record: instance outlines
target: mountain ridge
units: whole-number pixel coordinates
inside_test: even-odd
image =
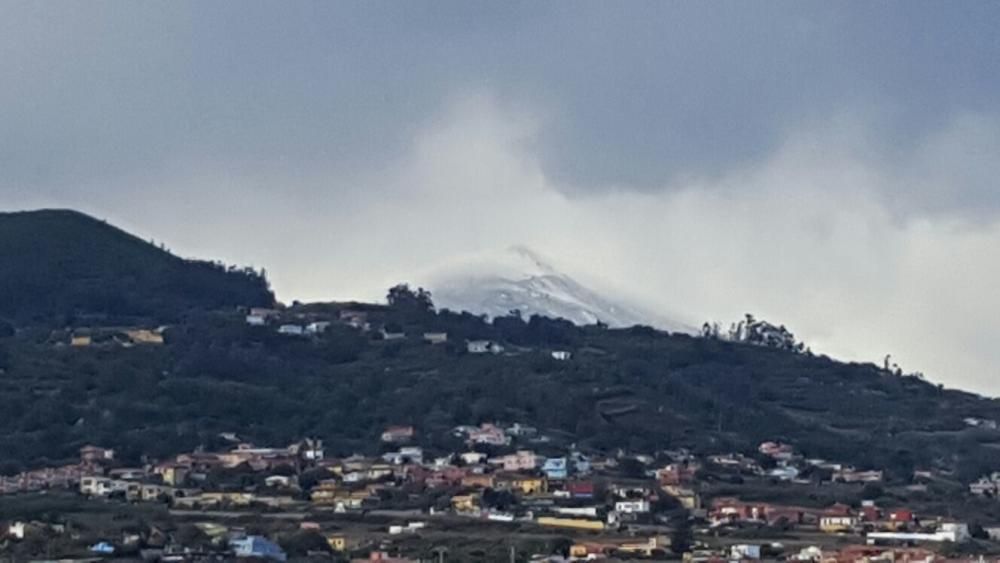
[[[439,306],[460,311],[464,310],[493,317],[504,316],[515,310],[525,316],[538,315],[566,319],[580,325],[603,323],[615,328],[623,328],[636,325],[646,325],[673,332],[694,333],[694,328],[684,323],[646,311],[619,298],[605,296],[591,289],[554,267],[551,262],[529,247],[520,244],[511,246],[500,253],[486,253],[458,259],[440,266],[426,275],[427,284]]]
[[[0,315],[16,318],[41,320],[59,317],[64,321],[80,315],[169,320],[185,309],[271,304],[274,298],[263,275],[246,268],[225,267],[218,263],[180,258],[103,221],[77,211],[61,209],[0,213]]]

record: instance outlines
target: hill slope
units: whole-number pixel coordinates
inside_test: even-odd
[[[575,326],[566,321],[501,317],[488,324],[472,314],[417,313],[367,304],[372,325],[398,324],[409,337],[388,342],[337,323],[341,305],[293,306],[279,323],[330,318],[334,323],[326,334],[310,338],[279,335],[273,327],[249,327],[235,311],[191,315],[167,331],[164,346],[69,348],[24,331],[0,344],[0,447],[6,461],[34,464],[50,459],[71,459],[79,446],[91,442],[118,448],[127,464],[144,455],[159,457],[218,442],[219,432],[234,432],[258,444],[283,444],[308,435],[325,440],[330,456],[380,452],[379,434],[389,424],[413,424],[419,431],[419,443],[435,453],[465,448],[450,436],[453,426],[491,421],[534,425],[553,438],[549,450],[574,442],[587,451],[653,453],[664,448],[688,447],[700,453],[753,452],[762,440],[782,440],[805,454],[868,468],[886,468],[894,478],[907,479],[915,467],[939,467],[968,481],[1000,465],[1000,430],[966,427],[965,416],[1000,421],[998,402],[939,387],[913,377],[897,377],[870,365],[855,365],[786,351],[642,329],[609,329]],[[465,339],[491,338],[506,343],[509,354],[466,354]],[[420,337],[426,331],[447,331],[449,343],[431,346]],[[556,361],[548,352],[556,349],[573,351],[570,361]]]
[[[572,442],[589,451],[654,453],[664,448],[686,447],[702,453],[753,452],[762,440],[782,440],[804,454],[868,468],[885,468],[893,479],[909,480],[915,467],[947,469],[966,482],[1000,466],[1000,433],[995,424],[972,428],[963,419],[1000,420],[1000,403],[866,365],[848,364],[807,354],[642,328],[612,329],[541,317],[498,316],[488,322],[470,313],[436,312],[415,299],[397,300],[393,306],[354,304],[305,304],[285,309],[275,324],[331,321],[329,332],[309,337],[279,335],[275,326],[249,326],[237,311],[219,305],[270,301],[262,278],[203,263],[184,261],[91,218],[65,211],[0,216],[0,312],[31,318],[74,311],[91,314],[172,316],[181,319],[165,331],[165,344],[124,347],[109,339],[87,347],[67,347],[65,334],[45,327],[22,326],[15,334],[0,335],[0,446],[2,470],[71,458],[85,442],[118,448],[124,463],[138,463],[142,455],[161,457],[218,441],[219,432],[235,432],[258,444],[281,444],[310,435],[324,440],[331,455],[380,451],[379,435],[387,424],[414,424],[420,444],[437,453],[466,447],[451,436],[453,427],[490,421],[515,422],[536,426],[553,441],[537,447],[555,452]],[[504,343],[507,354],[467,354],[466,340],[489,339]],[[364,311],[372,330],[366,333],[341,323],[342,310]],[[426,332],[447,332],[447,343],[432,346],[421,337]],[[378,329],[390,326],[408,336],[386,341]],[[550,353],[555,350],[572,351],[571,359],[559,362]]]
[[[110,319],[141,318],[168,320],[189,309],[242,305],[265,305],[274,301],[265,280],[251,271],[227,269],[217,264],[182,259],[103,222],[78,212],[59,210],[0,213],[0,314],[23,321],[96,316]]]

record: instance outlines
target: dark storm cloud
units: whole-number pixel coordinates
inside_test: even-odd
[[[1000,102],[1000,41],[993,25],[1000,20],[1000,5],[990,2],[801,2],[631,3],[627,8],[600,3],[442,3],[100,2],[69,4],[8,2],[0,7],[0,105],[0,164],[6,178],[3,190],[68,190],[114,178],[152,175],[174,166],[310,168],[319,164],[349,171],[381,166],[397,157],[428,118],[463,91],[488,91],[502,104],[532,108],[545,117],[532,147],[541,157],[544,171],[563,190],[575,194],[608,188],[658,190],[684,179],[714,178],[767,157],[804,123],[821,123],[831,115],[850,115],[864,122],[865,143],[887,164],[908,168],[926,140],[963,115],[997,115]],[[919,202],[914,209],[998,207],[1000,195],[977,180],[969,188],[909,195]],[[996,145],[996,130],[986,130],[981,140]]]

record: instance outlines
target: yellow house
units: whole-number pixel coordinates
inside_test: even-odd
[[[699,495],[692,489],[674,485],[663,485],[661,490],[678,500],[683,507],[689,510],[692,510],[701,508],[701,501]]]
[[[669,538],[662,536],[652,536],[643,541],[635,540],[623,541],[615,547],[619,552],[638,554],[642,555],[646,557],[650,557],[658,550],[669,550],[670,543]]]
[[[653,556],[658,550],[669,550],[669,539],[663,536],[654,536],[643,540],[616,540],[599,543],[580,543],[572,545],[569,552],[571,558],[586,559],[594,555],[600,556],[611,551],[649,557]]]
[[[462,478],[462,487],[481,488],[493,488],[495,485],[494,475],[490,474],[469,474]]]
[[[331,504],[335,503],[340,491],[336,483],[332,481],[326,481],[321,483],[311,491],[310,498],[313,503],[320,504]]]
[[[333,551],[340,552],[346,551],[352,544],[344,534],[331,534],[326,537],[327,543]]]
[[[146,484],[141,487],[141,500],[151,502],[157,501],[164,496],[171,500],[178,492],[173,487],[157,485]]]
[[[373,464],[368,468],[367,475],[367,480],[376,480],[393,475],[396,468],[388,464]]]
[[[293,497],[285,495],[279,496],[269,496],[271,495],[260,496],[254,495],[251,500],[254,503],[274,508],[286,507],[295,505],[297,502]]]
[[[836,516],[825,516],[821,517],[819,525],[821,531],[828,533],[850,532],[857,524],[857,518],[853,516],[834,515]]]
[[[527,495],[540,494],[547,492],[547,480],[543,477],[530,477],[532,478],[520,479],[515,482],[515,485],[522,493]]]
[[[606,547],[602,544],[574,544],[570,547],[569,554],[572,559],[586,559],[590,556],[594,555],[599,556],[603,555]]]
[[[217,523],[209,522],[199,522],[194,524],[194,525],[212,539],[218,538],[228,533],[229,531],[228,527]]]
[[[221,505],[226,504],[230,505],[243,506],[249,505],[253,500],[253,495],[246,493],[234,492],[230,493],[226,492],[205,492],[195,498],[194,502],[203,505]]]
[[[164,340],[162,334],[148,329],[132,329],[124,331],[130,340],[130,341],[136,344],[147,344],[160,345],[164,343]]]
[[[539,517],[536,522],[542,526],[547,526],[569,528],[600,531],[604,529],[604,523],[596,520],[565,518],[545,517]]]
[[[314,491],[311,499],[314,504],[334,505],[340,509],[361,509],[365,501],[373,497],[373,491],[366,489],[365,490],[351,491],[338,490],[334,491]],[[317,493],[323,493],[318,497]]]
[[[456,495],[451,498],[451,502],[453,509],[459,512],[470,512],[476,510],[478,507],[478,496],[470,494],[468,495]]]
[[[86,347],[91,345],[92,341],[91,336],[87,335],[71,335],[70,345],[74,347]]]
[[[549,490],[549,484],[544,477],[538,477],[522,475],[514,475],[505,477],[500,481],[500,487],[521,493],[523,495],[535,495],[544,493]]]
[[[175,486],[183,482],[187,476],[188,470],[185,466],[173,464],[165,464],[155,468],[154,472],[160,476],[164,484]]]

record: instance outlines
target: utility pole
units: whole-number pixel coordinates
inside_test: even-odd
[[[511,545],[509,553],[510,554],[510,558],[509,559],[510,563],[516,563],[516,550],[515,546]]]

